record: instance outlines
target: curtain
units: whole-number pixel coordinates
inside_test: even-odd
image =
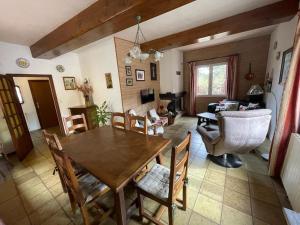
[[[229,56],[228,60],[227,75],[227,86],[226,84],[227,92],[227,98],[231,100],[235,100],[237,95],[237,80],[238,62],[238,55],[231,55],[233,56]]]
[[[275,131],[275,135],[272,143],[270,164],[269,169],[269,174],[272,176],[280,176],[281,169],[283,164],[291,133],[299,133],[300,131],[300,88],[300,43],[299,39],[300,31],[300,26],[298,21],[298,25],[294,43],[293,55],[290,68],[288,77],[285,86],[282,100],[281,105],[277,127]]]
[[[197,89],[196,78],[197,74],[196,73],[196,63],[192,62],[190,63],[188,63],[189,71],[190,71],[189,88],[189,101],[188,110],[188,114],[192,116],[196,115],[196,90],[197,92],[196,87]]]

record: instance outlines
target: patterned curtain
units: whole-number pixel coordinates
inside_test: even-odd
[[[197,89],[196,78],[197,74],[196,73],[196,64],[193,62],[189,63],[188,62],[189,72],[190,70],[189,89],[189,101],[188,110],[188,114],[192,116],[196,115],[196,87]]]
[[[281,169],[283,164],[289,142],[290,137],[291,133],[300,133],[300,40],[299,42],[300,34],[300,26],[298,21],[298,25],[294,43],[293,55],[289,73],[285,86],[284,91],[283,98],[281,103],[281,107],[279,115],[279,119],[277,127],[274,138],[272,143],[270,164],[269,169],[269,174],[272,176],[280,176]]]
[[[234,56],[229,56],[228,60],[227,82],[226,89],[227,87],[227,98],[231,100],[235,100],[237,96],[237,80],[238,62],[238,55],[232,55]]]

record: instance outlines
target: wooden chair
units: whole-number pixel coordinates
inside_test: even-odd
[[[111,123],[113,127],[118,128],[126,129],[126,118],[125,113],[115,112],[113,112],[111,116]],[[123,122],[123,123],[116,120],[116,118],[122,118]]]
[[[55,134],[45,133],[46,136],[50,144],[50,149],[62,178],[62,180],[67,190],[73,212],[75,212],[76,206],[77,205],[79,206],[83,219],[84,225],[90,225],[89,214],[88,216],[87,205],[92,204],[99,210],[100,210],[102,215],[101,220],[102,221],[106,218],[112,213],[112,208],[105,213],[95,201],[97,198],[102,196],[107,193],[110,189],[106,185],[102,183],[96,178],[89,174],[87,174],[79,178],[75,175],[73,166],[69,157],[65,154],[57,137]]]
[[[178,201],[182,204],[182,207],[185,211],[187,207],[187,185],[188,181],[187,177],[188,167],[189,151],[189,147],[191,138],[191,134],[190,131],[184,140],[177,146],[172,148],[171,163],[171,169],[159,164],[154,165],[148,173],[141,180],[137,182],[137,190],[140,216],[148,219],[154,223],[159,225],[163,225],[160,219],[167,206],[168,210],[169,225],[174,225],[174,211],[176,207],[175,202]],[[153,217],[144,211],[143,204],[143,198],[144,196],[152,199],[156,201],[161,204],[161,206],[155,216]],[[182,189],[183,196],[183,200],[176,199],[178,194]],[[180,155],[180,160],[178,156],[178,155]]]
[[[51,150],[53,148],[57,149],[62,150],[62,147],[57,136],[57,135],[52,134],[47,132],[46,130],[42,130],[43,135],[51,153],[54,160],[55,162],[55,158]],[[84,169],[75,163],[72,163],[74,169],[74,173],[75,173],[77,177],[80,177],[87,173]],[[58,172],[61,182],[64,192],[67,192],[66,186],[63,181],[62,176],[57,166],[54,169],[53,174],[54,176],[56,172]]]
[[[140,116],[132,115],[128,115],[129,123],[129,130],[136,132],[141,133],[146,135],[147,133],[148,128],[147,125],[147,116]],[[142,123],[142,125],[137,126],[137,121]]]
[[[85,131],[89,130],[88,129],[86,119],[84,114],[80,114],[82,115],[74,115],[67,117],[66,116],[63,120],[66,133],[66,135],[70,135],[76,132]],[[71,123],[71,126],[68,126],[68,123]],[[77,121],[81,120],[81,123]]]

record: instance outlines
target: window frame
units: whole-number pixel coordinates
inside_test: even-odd
[[[20,104],[24,104],[24,99],[21,89],[19,85],[15,85],[15,89],[18,100]],[[21,99],[19,98],[18,94],[17,89],[19,89],[19,91]]]
[[[227,95],[227,93],[219,95],[213,94],[212,93],[213,75],[213,66],[220,65],[226,65],[228,69],[228,63],[227,61],[221,61],[223,62],[212,63],[202,64],[197,66],[197,72],[196,77],[197,75],[196,84],[198,87],[198,68],[201,67],[205,67],[203,66],[209,67],[209,77],[208,90],[208,94],[199,94],[197,91],[196,96],[201,97],[226,97]],[[228,74],[228,70],[227,68],[226,70],[226,80],[227,82]]]

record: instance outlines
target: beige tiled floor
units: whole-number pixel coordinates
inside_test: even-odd
[[[182,225],[213,225],[217,224],[228,225],[274,225],[285,224],[281,206],[290,207],[284,190],[280,183],[267,176],[267,164],[253,153],[241,156],[244,162],[243,167],[236,169],[227,169],[214,164],[207,159],[205,147],[196,129],[196,118],[181,118],[173,125],[166,128],[165,138],[172,138],[173,144],[179,143],[188,130],[192,131],[191,156],[190,155],[188,198],[188,211],[177,209],[175,215],[175,224]],[[0,176],[0,218],[8,225],[62,225],[81,224],[81,218],[79,210],[74,216],[71,211],[67,195],[63,193],[58,176],[53,174],[54,163],[50,153],[41,136],[40,132],[35,132],[32,136],[36,147],[23,162],[19,162],[11,155],[12,166],[7,165],[0,159],[0,168],[6,172],[7,176],[4,181]],[[154,213],[159,205],[149,199],[145,199],[144,204],[147,211]],[[129,187],[125,194],[128,199],[134,199],[135,193],[133,187]],[[165,152],[165,162],[169,167],[170,157],[170,147]],[[136,219],[137,209],[128,224],[142,224]],[[108,205],[112,205],[112,199],[110,194],[105,200]],[[114,219],[108,219],[104,224],[115,224]],[[161,218],[167,223],[167,213],[165,212]],[[144,218],[143,225],[147,222]]]

